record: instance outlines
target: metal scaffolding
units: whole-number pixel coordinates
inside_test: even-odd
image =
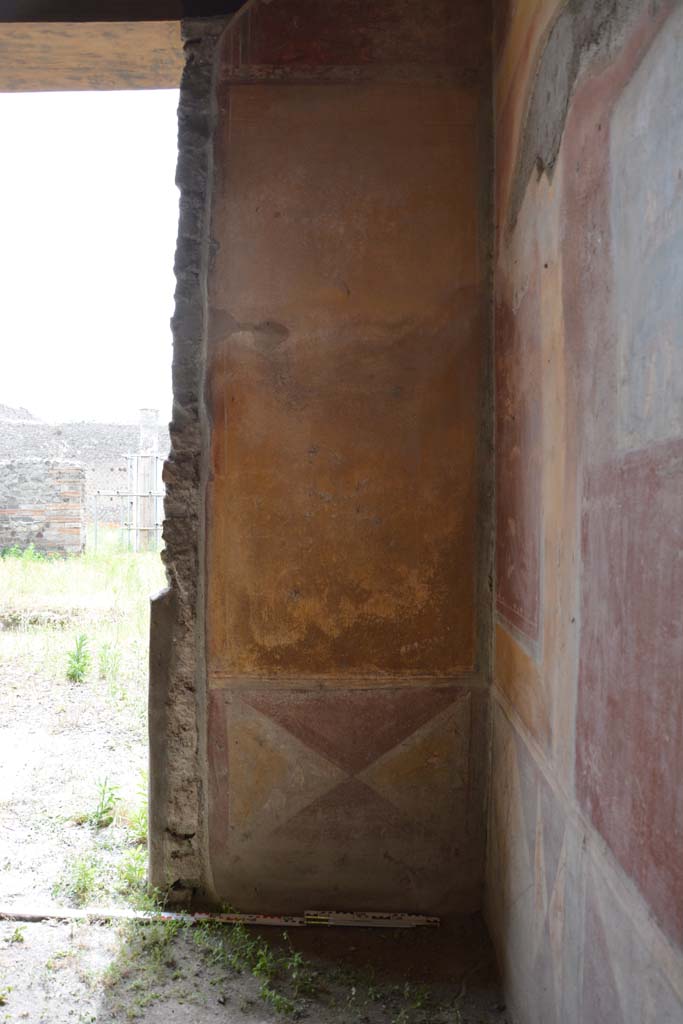
[[[97,489],[94,499],[94,549],[98,546],[99,498],[119,498],[119,518],[122,547],[134,552],[159,550],[161,543],[161,534],[163,522],[163,506],[164,490],[162,476],[164,457],[154,453],[134,453],[126,455],[127,469],[127,486],[125,490],[107,491]]]

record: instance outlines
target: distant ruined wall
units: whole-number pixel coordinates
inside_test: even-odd
[[[82,466],[60,461],[34,459],[5,461],[0,462],[0,549],[17,546],[23,549],[32,544],[37,551],[47,554],[80,554],[85,546],[85,474]]]
[[[0,411],[0,459],[22,458],[53,459],[80,462],[85,469],[86,489],[86,515],[89,522],[93,520],[96,490],[108,491],[125,490],[127,485],[126,454],[140,451],[141,427],[135,424],[73,422],[51,424],[29,419],[3,418]],[[100,498],[98,502],[98,516],[101,521],[118,522],[120,513],[120,503],[115,499]],[[163,458],[170,448],[168,427],[161,425],[158,429],[158,451]]]
[[[489,829],[488,914],[514,1019],[524,1024],[675,1024],[683,1020],[683,613],[683,105],[683,4],[664,0],[510,0],[496,5],[496,188],[495,323],[497,532],[492,784]]]

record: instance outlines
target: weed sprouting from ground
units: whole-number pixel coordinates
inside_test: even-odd
[[[314,997],[318,991],[318,974],[305,960],[302,954],[293,949],[287,933],[282,934],[282,946],[274,946],[258,935],[253,935],[243,924],[228,925],[217,922],[206,922],[193,928],[193,939],[210,964],[239,973],[249,973],[260,981],[259,994],[262,1000],[280,1014],[298,1016],[300,1009],[298,1002],[302,997]]]
[[[66,676],[69,681],[80,683],[84,681],[90,669],[91,663],[91,655],[89,649],[87,634],[79,634],[75,640],[74,647],[68,652]]]
[[[146,845],[148,837],[148,771],[143,769],[140,773],[140,779],[137,791],[137,805],[128,813],[127,827],[134,842],[140,845]]]
[[[96,805],[94,809],[88,817],[89,823],[98,829],[106,828],[113,823],[117,805],[120,799],[119,794],[119,787],[111,784],[106,777],[98,783],[98,796]]]
[[[117,866],[117,890],[131,902],[135,905],[139,905],[146,895],[147,881],[147,852],[145,848],[137,846],[125,852]],[[140,909],[147,909],[141,905]]]
[[[68,652],[66,676],[69,681],[80,683],[84,681],[89,671],[91,663],[91,657],[88,645],[88,637],[84,634],[80,634],[76,639],[74,648]]]
[[[293,991],[296,996],[314,996],[318,990],[317,973],[306,963],[302,954],[292,949],[287,934],[284,932],[284,937],[289,946],[289,952],[284,962],[284,966]]]
[[[175,971],[176,963],[174,952],[174,944],[182,925],[175,921],[158,921],[142,924],[134,921],[118,927],[119,949],[117,957],[110,963],[101,979],[104,989],[112,993],[117,989],[127,1005],[126,1015],[130,1020],[141,1016],[143,1009],[159,998],[159,986],[168,981],[169,973]]]
[[[53,886],[53,897],[65,896],[75,903],[79,907],[89,904],[102,890],[102,863],[99,857],[93,852],[89,852],[74,858],[66,867],[64,874]]]
[[[104,680],[109,684],[111,688],[115,688],[118,682],[121,664],[121,655],[116,646],[109,642],[104,642],[99,649],[98,662],[99,678]]]

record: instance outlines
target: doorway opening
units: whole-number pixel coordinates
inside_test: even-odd
[[[81,906],[96,904],[142,906],[147,896],[147,733],[149,598],[166,584],[160,555],[163,493],[160,470],[169,447],[168,423],[171,411],[171,331],[178,196],[174,182],[177,151],[177,89],[133,91],[0,93],[0,124],[8,151],[0,171],[1,272],[4,285],[0,330],[4,338],[0,401],[0,829],[3,839],[0,879],[0,905]]]

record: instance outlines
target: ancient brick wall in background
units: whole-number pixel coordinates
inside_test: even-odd
[[[85,471],[81,465],[57,460],[26,459],[0,462],[0,549],[17,546],[23,549],[32,544],[38,552],[49,554],[77,554],[83,552],[85,541]]]
[[[139,452],[141,432],[140,424],[72,422],[48,423],[32,418],[29,414],[17,415],[23,411],[0,405],[0,461],[14,458],[76,461],[84,466],[86,481],[86,517],[90,523],[94,515],[94,497],[97,490],[110,491],[125,490],[127,486],[126,454]],[[100,498],[98,504],[99,521],[119,522],[121,505],[118,500]],[[158,427],[158,451],[163,458],[170,447],[168,427],[164,424]]]

